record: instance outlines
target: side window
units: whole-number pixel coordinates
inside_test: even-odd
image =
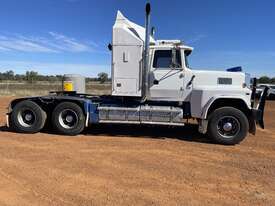
[[[155,52],[153,64],[153,67],[159,69],[166,69],[171,67],[172,65],[172,50],[156,50]],[[176,50],[176,63],[175,67],[178,68],[182,67],[181,66],[181,59],[180,50]]]

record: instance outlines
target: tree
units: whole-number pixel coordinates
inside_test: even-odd
[[[26,81],[29,83],[33,83],[37,80],[38,76],[38,73],[34,71],[27,71],[26,74]]]
[[[108,79],[108,74],[104,72],[102,72],[98,74],[98,80],[101,82],[99,83],[103,83],[107,81]]]
[[[14,72],[12,70],[8,70],[10,71],[7,71],[3,73],[2,73],[1,77],[2,75],[1,79],[6,80],[13,80],[14,78]]]
[[[270,78],[266,76],[261,76],[263,77],[260,77],[258,81],[259,81],[259,83],[267,84],[270,83]]]
[[[25,75],[21,74],[17,74],[14,76],[14,80],[19,81],[23,81],[25,77]]]
[[[14,77],[14,72],[11,70],[10,70],[6,72],[6,74],[8,78],[9,79],[13,79]]]
[[[275,77],[274,77],[270,79],[270,83],[275,84]]]

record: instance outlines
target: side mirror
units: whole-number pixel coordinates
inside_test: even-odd
[[[112,50],[112,44],[109,43],[108,46],[108,48],[111,52]]]
[[[176,60],[176,50],[174,47],[172,50],[172,63],[173,67],[175,67],[177,63]]]
[[[172,68],[177,69],[183,69],[180,61],[179,63],[178,60],[181,60],[177,58],[177,53],[180,52],[177,48],[173,47],[175,48],[172,48],[172,60],[171,64]]]
[[[155,31],[155,27],[152,27],[151,30],[151,35],[154,39]]]

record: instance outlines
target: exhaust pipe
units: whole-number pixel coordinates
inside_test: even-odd
[[[146,10],[145,28],[145,43],[144,55],[143,60],[144,58],[143,73],[143,101],[145,101],[147,99],[148,95],[149,85],[148,87],[149,81],[149,53],[150,35],[150,28],[149,30],[150,24],[150,16],[151,8],[150,3],[147,3],[146,5],[145,12]]]
[[[251,99],[251,108],[254,108],[254,106],[256,98],[256,90],[257,82],[257,78],[253,78],[252,88]]]

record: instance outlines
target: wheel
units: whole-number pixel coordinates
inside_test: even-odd
[[[52,114],[52,124],[58,133],[68,135],[72,135],[70,136],[76,135],[80,133],[84,130],[85,124],[85,117],[82,110],[77,104],[69,102],[64,102],[57,105]]]
[[[25,100],[15,105],[10,116],[10,124],[11,128],[17,132],[26,133],[36,133],[40,131],[44,126],[46,121],[47,116],[45,112],[43,111],[41,107],[34,102],[27,100]]]
[[[249,123],[247,118],[243,112],[239,110],[232,107],[224,107],[217,109],[209,116],[208,130],[207,132],[209,137],[213,139],[216,143],[227,145],[232,145],[237,144],[243,140],[247,135],[249,128]]]

